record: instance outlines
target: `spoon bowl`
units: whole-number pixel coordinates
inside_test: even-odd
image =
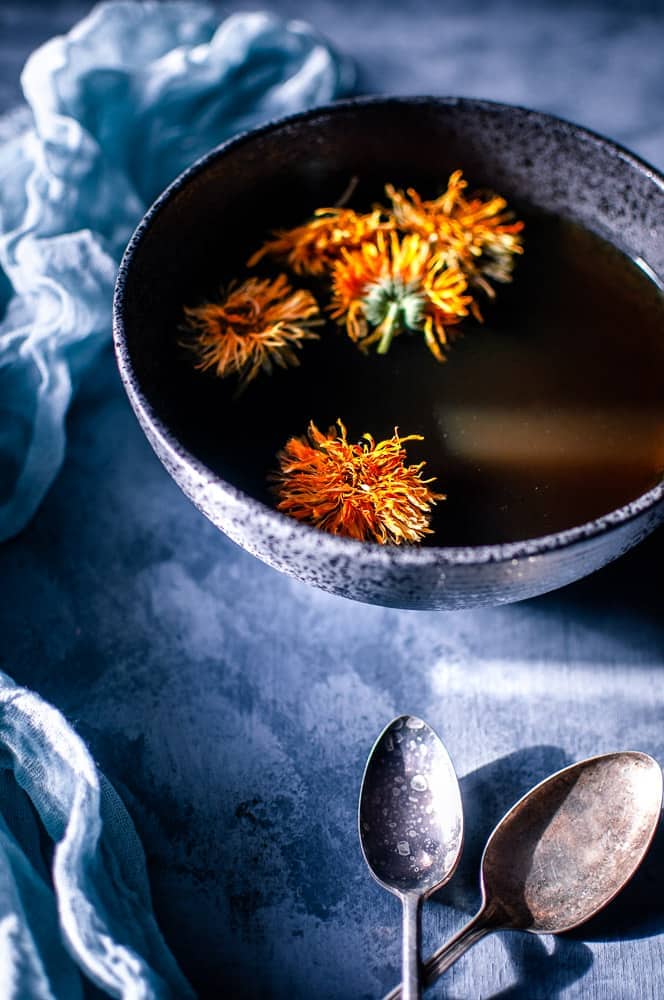
[[[604,755],[574,764],[537,785],[508,812],[489,839],[482,859],[483,896],[512,927],[537,933],[563,933],[588,920],[614,897],[638,868],[655,833],[660,814],[662,797],[662,774],[658,764],[645,753],[623,752]]]
[[[424,963],[424,985],[430,985],[481,937],[494,930],[523,930],[533,933],[564,933],[587,921],[612,900],[636,872],[651,843],[659,824],[662,802],[662,771],[655,760],[643,752],[624,751],[591,758],[567,767],[539,783],[509,811],[494,830],[484,850],[481,869],[482,905],[473,919]],[[403,994],[398,987],[385,1000],[395,1000]]]
[[[455,871],[461,854],[463,838],[463,814],[459,786],[452,763],[442,742],[433,730],[419,717],[404,715],[393,720],[380,735],[370,754],[363,778],[358,819],[360,841],[365,860],[372,874],[379,884],[401,899],[404,913],[403,960],[405,995],[408,999],[419,996],[419,913],[422,900],[446,883]]]
[[[411,890],[428,894],[450,879],[460,859],[463,836],[462,806],[458,783],[452,763],[443,744],[434,731],[422,720],[413,716],[401,716],[389,724],[378,739],[369,757],[363,780],[359,812],[360,839],[365,859],[373,875],[382,886],[398,895]]]

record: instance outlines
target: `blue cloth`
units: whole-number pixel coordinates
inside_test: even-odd
[[[87,749],[59,712],[35,694],[17,685],[0,671],[0,995],[6,1000],[75,1000],[83,995],[81,971],[110,996],[128,998],[186,998],[194,995],[162,939],[153,914],[142,848],[129,815],[112,787],[98,771]]]
[[[29,58],[21,82],[33,118],[29,127],[0,148],[0,521],[0,541],[17,534],[30,519],[61,466],[65,450],[65,416],[75,388],[101,345],[110,336],[112,292],[117,262],[146,205],[182,169],[218,142],[263,120],[333,99],[351,86],[352,70],[306,24],[263,13],[235,14],[219,24],[209,6],[182,2],[112,2],[99,5],[67,35],[50,40]]]

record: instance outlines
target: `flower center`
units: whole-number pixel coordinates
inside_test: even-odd
[[[424,318],[425,300],[419,280],[407,282],[398,277],[387,276],[370,285],[363,300],[365,316],[369,323],[374,326],[380,339],[377,351],[381,354],[387,353],[393,337],[407,329],[416,330],[421,328]]]
[[[371,325],[380,326],[388,317],[392,317],[391,324],[395,333],[405,329],[418,329],[422,324],[425,301],[425,297],[420,290],[420,284],[416,281],[406,282],[397,277],[386,277],[370,285],[364,299],[365,316]]]

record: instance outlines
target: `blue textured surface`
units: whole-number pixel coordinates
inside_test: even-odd
[[[430,946],[460,926],[478,902],[477,873],[481,846],[495,819],[533,782],[576,758],[621,747],[642,748],[664,761],[662,569],[664,542],[661,531],[626,558],[579,585],[540,600],[504,608],[444,614],[391,611],[354,604],[307,588],[275,573],[228,542],[190,506],[158,463],[136,425],[108,352],[100,358],[69,419],[70,449],[64,470],[29,530],[0,551],[0,667],[56,704],[73,720],[126,802],[146,846],[157,912],[168,941],[203,996],[374,998],[396,981],[399,949],[398,904],[372,882],[361,859],[355,828],[357,795],[366,753],[386,720],[402,711],[423,715],[443,736],[462,779],[469,837],[462,865],[450,888],[425,911],[425,940]],[[305,14],[361,65],[364,89],[410,92],[461,92],[527,104],[566,115],[621,140],[663,167],[664,15],[654,6],[476,6],[474,15],[447,5],[343,8],[318,0]],[[561,939],[496,934],[477,945],[430,995],[460,998],[655,998],[663,995],[664,861],[661,834],[645,869],[599,921]],[[75,19],[82,5],[24,6],[15,2],[0,9],[0,57],[11,40],[6,25],[35,23],[25,48]]]

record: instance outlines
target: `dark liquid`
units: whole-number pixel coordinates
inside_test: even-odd
[[[526,220],[526,253],[517,260],[514,283],[498,287],[496,302],[481,301],[486,324],[467,323],[442,366],[430,355],[420,335],[400,335],[386,357],[362,354],[333,323],[323,331],[321,342],[305,344],[299,368],[258,377],[239,399],[233,400],[231,383],[190,371],[190,361],[182,359],[183,391],[186,396],[185,443],[223,476],[267,503],[274,503],[265,480],[278,450],[290,436],[303,434],[311,418],[325,430],[340,416],[354,440],[367,431],[377,439],[391,436],[396,424],[401,434],[422,433],[424,442],[407,445],[412,462],[426,461],[426,474],[437,477],[433,488],[449,496],[436,508],[427,545],[460,545],[514,541],[569,528],[615,509],[657,484],[664,472],[664,295],[639,267],[599,238],[571,224],[547,217]]]

